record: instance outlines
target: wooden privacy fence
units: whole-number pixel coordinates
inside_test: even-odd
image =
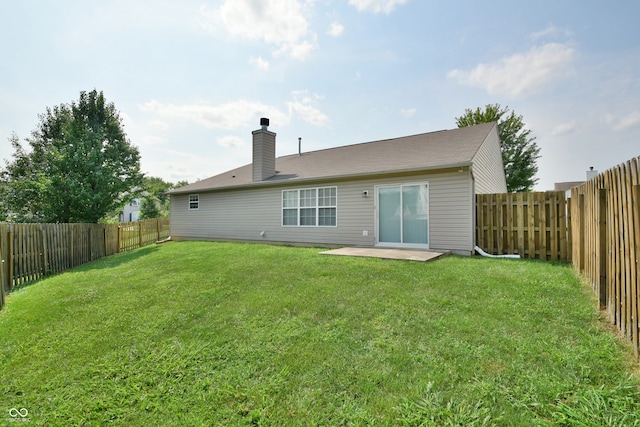
[[[61,272],[73,267],[104,257],[150,244],[169,236],[169,218],[162,218],[129,223],[111,224],[26,224],[0,223],[0,308],[4,303],[5,293],[15,287],[29,283],[46,275]]]
[[[606,309],[608,317],[624,336],[632,342],[636,356],[640,355],[640,158],[635,158],[602,173],[589,181],[571,189],[571,199],[566,199],[564,192],[495,194],[476,195],[476,243],[483,250],[492,254],[518,253],[523,257],[572,262],[575,268],[590,282],[602,308]]]
[[[564,192],[540,192],[533,193],[476,194],[476,245],[488,253],[497,255],[508,254],[518,254],[522,257],[549,260],[571,261],[571,230],[569,226],[570,214],[566,197]]]
[[[573,247],[573,264],[587,279],[592,285],[602,308],[606,308],[608,316],[624,336],[632,342],[637,357],[640,350],[640,287],[639,283],[640,241],[640,158],[635,158],[627,162],[600,174],[591,180],[572,189],[572,230],[575,237]]]

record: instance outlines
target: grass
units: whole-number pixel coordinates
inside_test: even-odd
[[[459,426],[640,426],[640,384],[630,349],[603,326],[591,294],[568,266],[533,261],[451,257],[428,263],[323,256],[316,249],[228,243],[174,242],[106,258],[13,292],[0,315],[0,425],[20,420],[8,414],[11,408],[27,408],[29,425],[161,425],[165,426],[238,425],[298,426],[302,425]]]

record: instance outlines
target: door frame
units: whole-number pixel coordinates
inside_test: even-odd
[[[431,206],[430,195],[430,185],[429,181],[413,181],[409,182],[405,182],[384,184],[379,184],[374,186],[375,233],[375,246],[379,247],[425,249],[430,249],[431,234],[430,231],[431,222],[430,217]],[[408,243],[380,242],[380,232],[379,227],[380,223],[379,218],[379,192],[380,188],[396,187],[400,187],[402,195],[402,186],[426,185],[427,189],[427,243],[426,244]]]

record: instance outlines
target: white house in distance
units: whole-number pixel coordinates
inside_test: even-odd
[[[141,204],[141,199],[137,198],[125,205],[119,214],[118,217],[119,222],[133,222],[138,221],[139,217],[139,211]]]
[[[295,154],[275,158],[276,134],[268,130],[269,119],[261,119],[261,129],[253,131],[253,163],[171,191],[171,235],[174,240],[207,240],[258,241],[275,243],[391,247],[442,250],[468,255],[473,253],[475,244],[475,193],[506,193],[506,184],[496,123],[492,123]]]

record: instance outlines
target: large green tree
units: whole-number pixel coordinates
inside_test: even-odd
[[[538,170],[537,161],[540,157],[540,151],[530,130],[526,129],[521,115],[517,115],[507,107],[503,108],[498,104],[487,104],[484,109],[477,108],[474,110],[466,109],[464,115],[455,118],[457,126],[462,127],[491,122],[497,122],[507,186],[508,192],[518,192],[531,191],[538,180],[535,176]]]
[[[107,102],[102,92],[81,92],[78,101],[49,108],[39,118],[39,124],[26,141],[30,145],[28,150],[23,147],[15,134],[9,139],[15,151],[11,161],[7,161],[5,169],[1,173],[1,178],[5,183],[6,208],[16,221],[39,222],[76,222],[95,223],[124,202],[123,194],[132,199],[136,196],[133,189],[141,187],[142,179],[139,151],[128,139],[124,131],[121,118],[113,103]]]
[[[158,198],[151,195],[148,195],[142,198],[141,203],[139,210],[139,220],[148,219],[153,219],[158,218],[164,216],[168,216],[163,213],[159,207],[159,202]],[[169,212],[165,211],[167,214]]]

